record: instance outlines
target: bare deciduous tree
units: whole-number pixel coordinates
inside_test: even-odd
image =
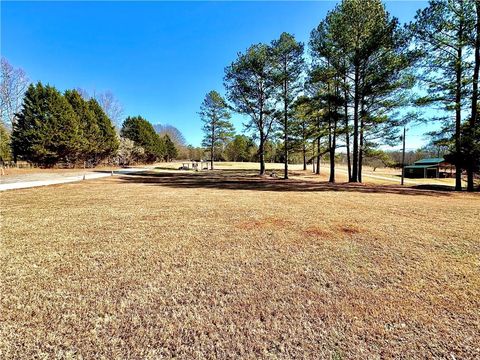
[[[168,135],[172,141],[173,141],[176,146],[186,146],[187,142],[184,136],[179,129],[172,125],[168,124],[162,125],[164,124],[157,124],[153,126],[155,130],[160,136]]]
[[[29,84],[29,80],[24,70],[20,68],[15,68],[6,60],[8,59],[1,57],[1,70],[0,97],[1,119],[5,126],[11,129],[15,121],[15,114],[20,110],[21,102]]]
[[[123,107],[119,101],[111,91],[105,91],[105,92],[97,94],[96,93],[94,97],[98,102],[107,115],[117,127],[117,128],[121,128],[123,117],[124,112]]]

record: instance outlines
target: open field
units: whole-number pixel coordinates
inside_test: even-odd
[[[363,182],[369,184],[380,184],[385,185],[400,184],[401,178],[401,170],[389,168],[378,168],[374,171],[373,167],[363,166],[363,173],[364,177]],[[311,181],[323,181],[328,180],[329,170],[329,162],[321,162],[321,178],[312,173],[312,164],[307,165],[307,171],[303,173],[303,165],[299,164],[289,164],[289,169],[294,179],[299,174],[303,179],[306,174]],[[455,182],[454,178],[444,178],[436,179],[430,178],[426,179],[414,178],[405,178],[405,185],[433,185],[450,186],[454,188]],[[215,169],[226,169],[259,170],[259,164],[250,162],[215,162]],[[348,182],[348,171],[346,165],[342,164],[336,164],[336,182]],[[275,171],[279,177],[283,176],[284,163],[267,163],[266,167],[268,171]],[[170,163],[162,163],[158,164],[159,168],[172,169],[178,169],[182,164],[182,162],[174,162]],[[466,182],[463,182],[463,186],[466,187]]]
[[[290,181],[256,177],[255,172],[234,164],[217,171],[197,172],[158,170],[136,175],[123,175],[83,182],[0,193],[1,210],[0,285],[0,358],[159,358],[163,357],[196,358],[440,358],[471,359],[480,357],[480,194],[437,192],[380,184],[354,185],[325,183],[326,175],[318,177],[299,171]]]

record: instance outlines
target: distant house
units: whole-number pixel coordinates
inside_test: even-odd
[[[413,165],[405,166],[404,169],[404,176],[410,178],[432,178],[447,177],[451,176],[452,172],[452,165],[445,162],[444,158],[426,158],[416,161]],[[450,174],[446,171],[449,169],[450,170]]]

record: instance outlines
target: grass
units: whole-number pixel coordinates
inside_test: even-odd
[[[196,358],[478,358],[480,354],[480,232],[477,220],[480,216],[479,194],[460,194],[381,185],[330,185],[300,172],[290,181],[255,176],[255,171],[231,166],[223,170],[196,173],[158,170],[142,175],[115,177],[69,184],[1,193],[0,294],[0,358],[159,358],[163,357]]]

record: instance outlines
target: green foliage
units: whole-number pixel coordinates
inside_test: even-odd
[[[203,126],[204,137],[202,143],[210,152],[211,159],[215,159],[215,149],[220,147],[223,148],[228,140],[234,135],[234,129],[232,123],[229,121],[230,115],[227,104],[221,95],[215,91],[210,91],[205,97],[204,101],[202,102],[199,114],[204,125]]]
[[[14,125],[12,135],[12,147],[15,157],[20,158],[44,166],[52,166],[61,161],[72,163],[77,159],[82,147],[81,135],[78,117],[66,99],[52,86],[43,86],[40,82],[35,85],[30,85],[25,95],[21,111],[17,116],[17,120]]]
[[[100,131],[95,116],[96,115],[90,108],[88,102],[84,100],[78,91],[74,90],[67,90],[64,95],[66,100],[67,100],[78,117],[79,123],[79,159],[86,161],[90,161],[95,158],[96,154],[98,153],[100,140]]]
[[[11,161],[11,155],[10,135],[2,121],[0,121],[0,161],[3,162]]]
[[[294,101],[302,87],[301,75],[304,67],[303,52],[304,47],[302,43],[297,42],[293,36],[287,33],[282,33],[279,39],[272,42],[273,73],[274,81],[277,87],[277,97],[280,101],[281,105],[281,109],[278,113],[278,118],[283,137],[284,160],[285,164],[284,177],[288,179],[288,154],[291,147],[290,141],[294,132],[294,128],[296,124],[292,116]]]
[[[226,146],[225,152],[225,156],[226,160],[233,161],[242,161],[240,162],[249,161],[254,161],[258,149],[253,140],[245,135],[236,135]]]
[[[144,160],[147,162],[154,162],[162,159],[165,155],[165,143],[155,131],[151,123],[139,115],[135,117],[128,117],[123,123],[121,131],[121,136],[134,141],[135,145],[142,147],[145,151],[145,156]]]
[[[97,145],[97,153],[96,155],[97,159],[103,159],[107,157],[111,156],[115,154],[119,147],[119,140],[116,132],[115,127],[112,121],[107,115],[95,98],[91,98],[88,102],[89,108],[94,115],[99,131],[99,137]]]
[[[163,138],[163,140],[165,147],[165,153],[164,158],[166,161],[170,161],[178,156],[178,151],[176,147],[174,142],[171,140],[169,135],[165,134]]]
[[[229,66],[225,70],[224,82],[227,92],[228,99],[233,103],[235,111],[249,117],[249,121],[246,125],[246,130],[254,130],[254,135],[259,141],[260,175],[265,174],[265,164],[264,159],[265,151],[264,147],[275,121],[274,113],[275,109],[275,95],[276,87],[275,78],[273,75],[273,65],[270,46],[263,44],[258,44],[250,46],[244,54],[239,54],[236,60]]]
[[[337,129],[350,135],[349,119],[350,113],[347,109],[353,109],[353,169],[351,181],[361,181],[362,156],[364,155],[366,143],[391,142],[398,140],[398,128],[404,122],[397,109],[409,105],[408,90],[414,86],[414,79],[409,70],[418,58],[417,52],[410,49],[408,35],[398,26],[398,20],[390,16],[380,0],[344,0],[334,8],[311,34],[310,46],[312,50],[313,66],[310,82],[314,90],[313,95],[319,100],[318,105],[324,107],[323,116],[328,121],[329,147],[334,147],[336,130],[332,130],[332,122],[335,128],[342,113],[343,126]]]
[[[469,95],[473,93],[470,89],[474,75],[474,45],[476,23],[475,14],[475,0],[431,0],[426,8],[417,12],[415,20],[409,27],[417,47],[423,56],[419,76],[427,93],[418,99],[417,105],[439,105],[444,111],[437,111],[435,116],[430,119],[442,122],[442,133],[438,132],[434,135],[445,140],[452,135],[452,155],[450,159],[456,166],[456,190],[462,190],[461,178],[462,167],[468,167],[470,174],[469,187],[472,191],[473,183],[472,166],[465,162],[463,158],[468,157],[469,149],[465,148],[466,142],[462,140],[463,113],[473,104],[469,99]],[[470,125],[470,129],[466,132],[467,138],[473,139],[475,129]],[[463,154],[466,150],[468,154]]]

